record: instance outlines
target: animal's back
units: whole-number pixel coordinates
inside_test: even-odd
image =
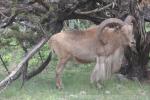
[[[68,30],[64,32],[65,36],[66,34],[68,38],[72,39],[72,37],[75,41],[75,39],[80,40],[78,39],[82,40],[80,39],[86,39],[87,37],[87,39],[91,38],[95,38],[97,29],[99,27],[95,26],[93,26],[85,30],[75,30],[77,29],[72,30]]]
[[[97,43],[93,42],[95,41],[96,31],[95,29],[91,29],[89,30],[81,31],[77,30],[61,32],[54,35],[50,38],[49,43],[50,47],[54,50],[57,55],[57,56],[62,57],[66,57],[64,56],[70,55],[76,58],[80,58],[81,60],[85,60],[89,61],[94,59],[95,53],[94,55],[95,51],[95,50],[94,46]]]

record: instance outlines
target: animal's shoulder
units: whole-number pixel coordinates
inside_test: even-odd
[[[82,34],[92,33],[96,33],[96,31],[98,27],[99,26],[92,26],[86,29],[81,30],[77,29],[71,29],[65,30],[66,33],[75,34],[80,34],[84,35]]]

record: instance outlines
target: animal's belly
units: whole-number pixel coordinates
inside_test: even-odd
[[[75,43],[71,45],[70,44],[70,48],[72,45],[72,49],[71,47],[70,51],[74,57],[80,59],[81,60],[90,61],[94,61],[96,56],[96,55],[95,51],[96,52],[95,48],[92,43],[93,42],[85,41],[80,42],[82,41],[80,41]]]
[[[83,59],[75,57],[75,60],[80,63],[90,63],[94,60],[92,59],[88,60],[90,59]]]
[[[84,62],[82,61],[87,62],[94,61],[96,57],[95,53],[91,50],[82,49],[76,48],[73,49],[76,51],[72,52],[74,57],[79,61]]]

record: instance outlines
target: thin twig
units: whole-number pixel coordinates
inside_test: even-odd
[[[40,50],[38,54],[43,64],[43,60]]]
[[[1,10],[0,13],[0,14],[6,18],[10,18],[9,17],[5,15]]]
[[[1,55],[0,56],[0,60],[2,61],[3,65],[8,73],[9,75],[10,73],[8,69]]]
[[[83,15],[95,13],[102,11],[114,5],[114,1],[113,3],[111,3],[101,8],[97,8],[93,10],[89,11],[82,12],[76,11],[74,12],[78,14],[83,14]]]

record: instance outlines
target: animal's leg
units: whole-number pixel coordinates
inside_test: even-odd
[[[91,86],[95,86],[93,87],[97,89],[101,89],[105,86],[104,85],[103,81],[98,80],[100,81],[96,81],[92,83],[91,82]]]
[[[56,87],[59,89],[63,88],[62,87],[62,83],[61,76],[66,63],[67,63],[68,59],[69,61],[70,56],[67,56],[67,57],[59,59],[58,66],[57,64],[56,71]]]
[[[96,88],[99,89],[103,88],[103,84],[100,82],[96,82],[95,85]]]

